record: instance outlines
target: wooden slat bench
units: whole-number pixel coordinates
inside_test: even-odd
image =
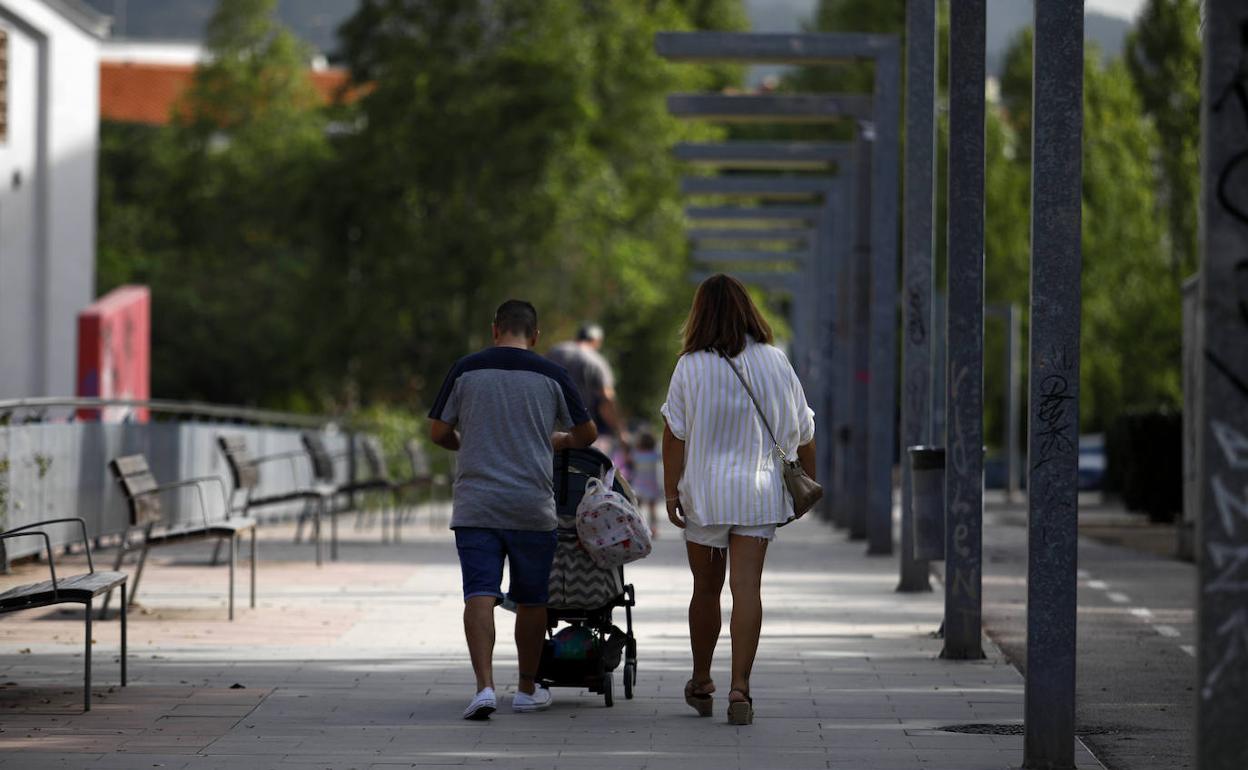
[[[0,614],[45,607],[63,603],[80,603],[84,605],[85,626],[84,679],[84,712],[91,709],[92,648],[92,626],[93,604],[95,597],[117,589],[121,591],[122,605],[120,616],[120,664],[121,686],[127,684],[127,625],[126,596],[127,574],[115,571],[95,571],[85,521],[80,518],[62,518],[28,524],[0,533],[0,540],[22,537],[42,537],[45,543],[50,580],[11,587],[0,593]],[[83,548],[87,557],[89,573],[57,578],[51,538],[42,528],[52,525],[72,522],[79,524]]]
[[[135,530],[142,533],[142,547],[130,595],[131,603],[135,600],[150,547],[191,539],[214,538],[219,543],[229,541],[229,581],[228,614],[230,620],[234,619],[237,546],[239,535],[250,532],[250,606],[254,609],[256,602],[256,571],[257,563],[256,520],[245,516],[234,516],[223,480],[215,476],[190,478],[159,485],[151,472],[145,455],[138,454],[113,459],[109,468],[120,487],[129,507],[130,527],[123,533],[121,545],[113,569],[119,569],[127,553],[131,550],[130,537]],[[193,487],[200,507],[200,521],[170,522],[161,504],[160,495]],[[223,505],[223,516],[210,518],[203,489],[211,485],[220,491]]]
[[[346,456],[348,452],[342,452],[335,455],[329,452],[320,434],[306,430],[301,437],[312,467],[313,474],[318,482],[332,489],[331,500],[340,495],[374,492],[393,494],[393,485],[384,474],[378,475],[374,466],[369,462],[370,476],[363,479],[338,482],[334,458]],[[337,514],[346,510],[330,506],[331,540],[331,559],[337,560]],[[383,542],[385,538],[385,528],[383,519]]]
[[[329,502],[335,491],[332,486],[319,484],[304,488],[298,488],[276,494],[255,497],[254,493],[260,482],[260,466],[267,462],[284,459],[293,461],[304,452],[290,452],[260,457],[252,456],[243,437],[235,435],[220,435],[217,442],[230,468],[233,487],[228,498],[232,505],[239,491],[243,493],[241,509],[245,516],[255,509],[301,501],[312,503],[316,524],[316,562],[319,567],[323,562],[320,529],[321,518],[329,508]]]

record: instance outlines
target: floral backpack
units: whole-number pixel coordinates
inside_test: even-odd
[[[611,468],[602,479],[592,477],[588,480],[584,494],[576,512],[576,530],[583,548],[600,567],[615,567],[644,558],[651,552],[652,545],[649,527],[634,505],[625,495],[613,490],[615,470]]]

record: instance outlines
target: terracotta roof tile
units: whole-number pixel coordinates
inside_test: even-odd
[[[174,106],[181,95],[190,85],[195,67],[187,65],[177,65],[142,63],[100,62],[100,120],[160,125],[168,123]],[[343,69],[309,72],[312,83],[324,102],[328,104],[336,100],[341,89],[348,81],[348,75]],[[345,94],[349,102],[358,96],[354,89]]]

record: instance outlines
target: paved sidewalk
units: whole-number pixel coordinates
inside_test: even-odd
[[[558,688],[554,708],[543,714],[514,715],[509,708],[515,673],[510,614],[499,611],[498,681],[505,693],[498,713],[486,724],[458,718],[473,688],[460,628],[459,576],[450,532],[420,523],[402,545],[381,546],[373,532],[355,532],[347,525],[341,562],[316,569],[309,548],[292,546],[283,527],[263,532],[259,607],[224,620],[225,569],[206,567],[207,543],[154,552],[131,623],[131,687],[116,689],[117,623],[96,623],[96,702],[90,714],[80,713],[81,613],[39,611],[0,618],[0,768],[383,768],[449,766],[528,768],[842,768],[958,770],[1013,768],[1021,763],[1021,736],[945,732],[937,728],[967,724],[1020,725],[1023,681],[991,646],[988,661],[951,663],[937,659],[940,643],[929,636],[942,614],[939,594],[897,595],[895,561],[863,557],[863,546],[812,520],[783,530],[771,552],[764,582],[766,618],[753,687],[758,717],[752,727],[726,725],[727,624],[715,673],[721,688],[713,719],[699,719],[683,704],[682,687],[690,672],[685,611],[690,585],[681,543],[669,528],[649,559],[627,570],[638,596],[639,681],[635,700],[626,701],[617,682],[616,705],[608,710],[600,697]],[[5,581],[27,579],[40,568],[30,564]],[[1100,768],[1079,746],[1079,768]]]

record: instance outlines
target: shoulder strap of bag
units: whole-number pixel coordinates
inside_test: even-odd
[[[726,361],[744,387],[754,406],[761,422],[766,429],[778,454],[783,458],[787,459],[787,456],[783,449],[780,445],[764,413],[758,400],[751,387],[740,371],[730,358],[722,351],[717,351],[722,358]]]

